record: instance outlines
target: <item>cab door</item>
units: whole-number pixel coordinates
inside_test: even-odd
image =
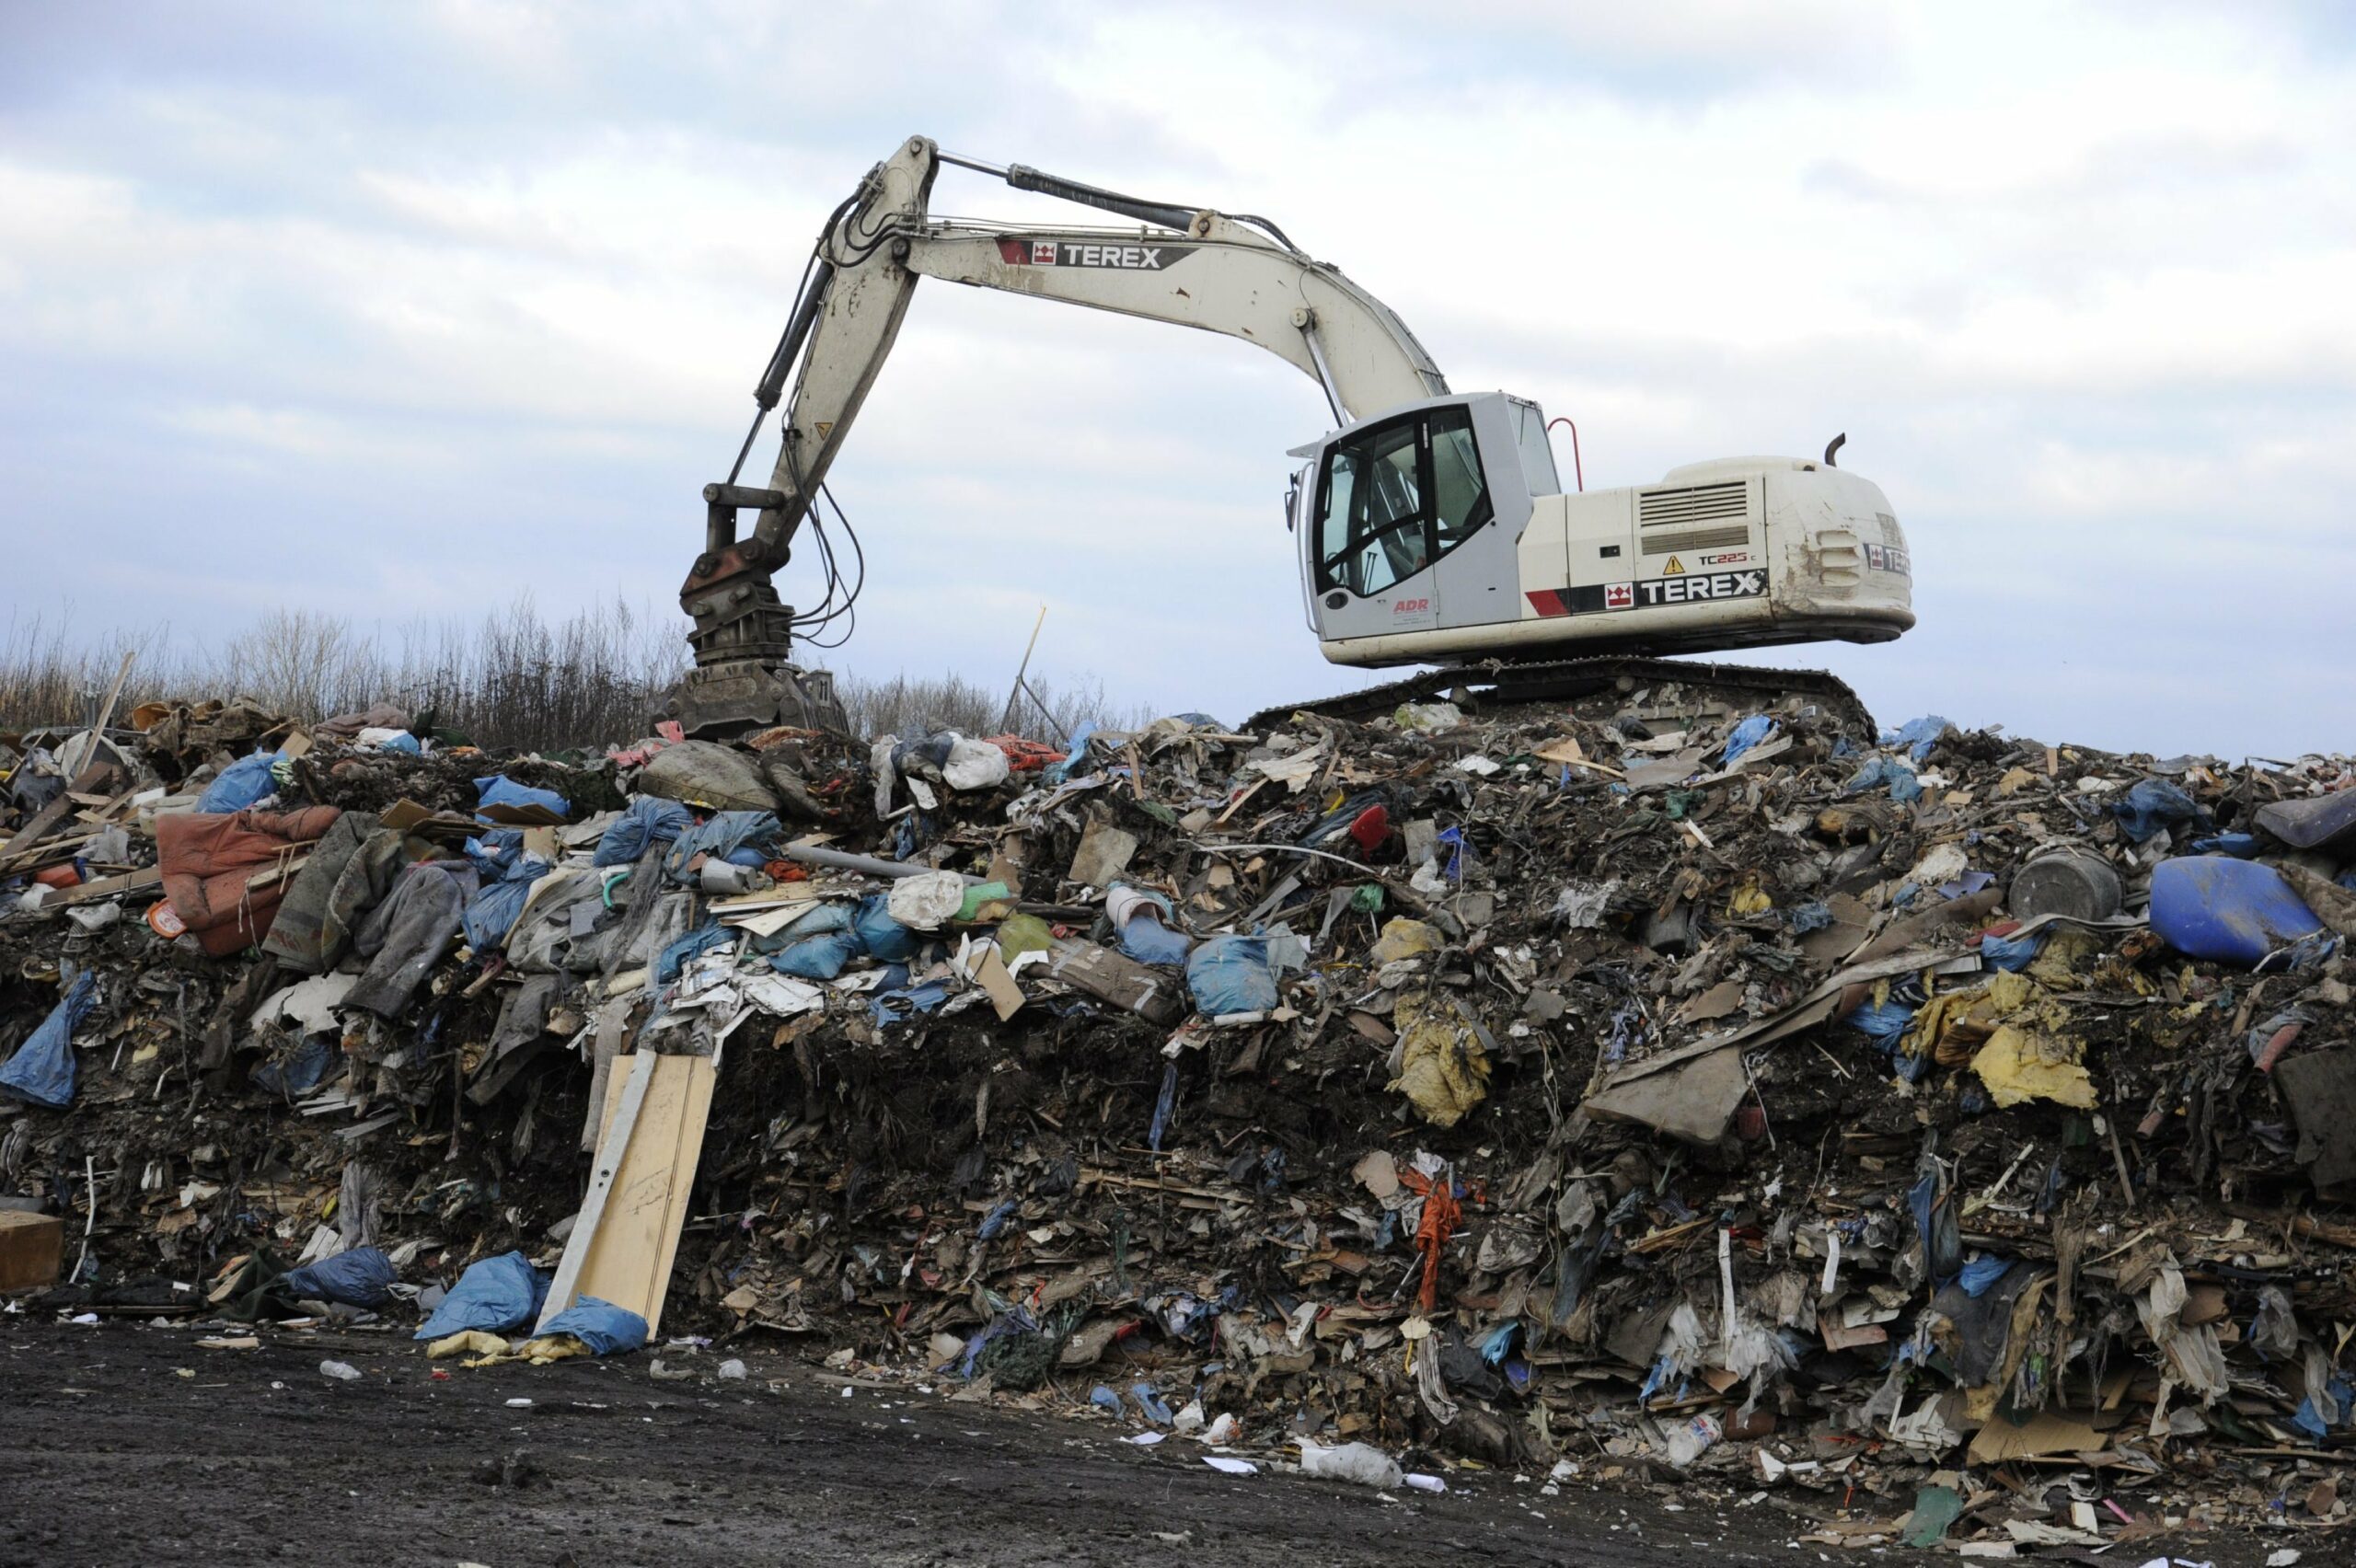
[[[1418,410],[1355,429],[1327,444],[1322,459],[1304,550],[1318,632],[1327,641],[1429,628],[1438,624],[1439,603],[1433,568],[1436,548],[1427,415]]]

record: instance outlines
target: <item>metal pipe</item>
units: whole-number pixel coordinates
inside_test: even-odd
[[[941,869],[918,863],[895,861],[811,846],[787,845],[780,852],[781,859],[829,869],[849,870],[891,880],[898,880],[931,873]],[[968,885],[978,885],[985,879],[967,873],[958,873]]]
[[[966,157],[936,148],[936,156],[940,162],[1004,179],[1008,172],[1006,167]]]
[[[1583,469],[1580,456],[1578,432],[1575,422],[1566,417],[1558,417],[1550,421],[1545,428],[1549,432],[1556,423],[1570,427],[1574,449],[1575,478],[1578,490],[1584,492]]]
[[[1195,210],[1169,204],[1149,202],[1055,176],[1018,164],[1004,169],[1002,178],[1012,188],[1047,194],[1136,218],[1142,222],[1186,233],[1191,228]]]
[[[1338,427],[1348,425],[1350,420],[1342,404],[1336,383],[1317,328],[1317,319],[1314,311],[1303,311],[1306,319],[1299,326],[1306,341],[1322,389]]]

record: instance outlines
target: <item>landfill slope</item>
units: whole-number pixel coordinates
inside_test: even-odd
[[[12,736],[0,861],[0,1194],[54,1221],[61,1278],[20,1299],[66,1316],[456,1325],[501,1268],[524,1282],[457,1375],[696,1333],[1022,1410],[1075,1414],[1197,1458],[1289,1468],[1309,1445],[1367,1444],[1441,1486],[1507,1471],[1555,1487],[1773,1500],[1807,1545],[2065,1552],[2264,1526],[2292,1550],[2344,1551],[2338,1467],[2349,1447],[2356,1082],[2342,946],[2356,924],[2356,775],[2337,756],[2264,765],[2107,755],[1921,721],[1882,736],[1797,696],[1773,706],[1694,683],[1514,705],[1410,704],[1362,722],[1302,712],[1242,734],[1197,715],[1056,740],[766,732],[727,747],[663,735],[563,756],[488,756],[391,709],[303,727],[237,704],[153,705],[123,731]],[[533,1339],[550,1280],[641,1289],[620,1313]],[[595,1151],[646,1100],[684,1141],[635,1148],[609,1218]],[[593,1239],[644,1221],[642,1245]]]

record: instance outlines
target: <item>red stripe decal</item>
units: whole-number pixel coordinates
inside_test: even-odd
[[[1562,617],[1569,613],[1566,605],[1563,603],[1560,592],[1552,590],[1533,590],[1527,592],[1526,596],[1541,617]]]

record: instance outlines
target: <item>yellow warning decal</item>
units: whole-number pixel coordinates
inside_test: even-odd
[[[1682,574],[1686,570],[1682,565],[1680,560],[1676,555],[1670,555],[1664,568],[1664,574]]]

